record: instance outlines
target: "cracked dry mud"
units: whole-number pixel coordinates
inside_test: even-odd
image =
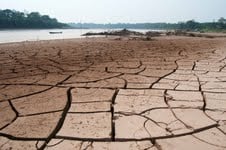
[[[152,41],[132,41],[128,40],[118,41],[111,39],[100,39],[64,40],[29,42],[6,44],[0,45],[0,150],[6,150],[10,149],[29,150],[35,149],[42,150],[80,149],[85,150],[117,150],[121,149],[136,150],[188,150],[192,149],[219,150],[226,150],[226,39],[184,38],[173,37],[169,38],[162,37]]]

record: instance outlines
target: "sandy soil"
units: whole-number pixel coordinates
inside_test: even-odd
[[[121,149],[126,150],[189,150],[193,149],[206,150],[226,150],[226,38],[220,38],[209,39],[205,38],[172,37],[161,37],[151,41],[131,40],[120,40],[96,38],[15,43],[0,45],[0,150],[12,149],[27,150],[37,149],[54,150],[80,150],[117,150]]]

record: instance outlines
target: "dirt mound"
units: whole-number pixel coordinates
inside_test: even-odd
[[[84,34],[81,36],[94,36],[98,35],[113,36],[140,36],[144,35],[143,33],[129,30],[125,29],[121,30],[113,31],[104,32],[100,32],[96,33],[90,32]]]

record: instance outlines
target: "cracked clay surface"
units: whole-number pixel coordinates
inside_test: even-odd
[[[206,150],[226,150],[226,39],[222,38],[206,39],[208,38],[160,37],[152,41],[130,40],[116,41],[118,40],[97,38],[91,39],[63,40],[0,44],[0,150],[60,150],[64,149],[71,150],[178,150],[189,150],[193,149]]]

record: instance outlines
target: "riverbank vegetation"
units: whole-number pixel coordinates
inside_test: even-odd
[[[57,19],[49,17],[48,15],[41,15],[41,14],[37,12],[33,12],[29,13],[17,11],[15,10],[6,9],[4,10],[0,10],[0,29],[34,29],[55,28],[77,28],[82,29],[80,28],[87,29],[117,29],[121,28],[134,29],[149,29],[170,30],[182,30],[189,31],[210,32],[226,32],[226,19],[222,17],[216,21],[212,22],[201,23],[197,22],[194,20],[190,20],[186,22],[170,23],[120,23],[112,24],[110,23],[106,24],[84,23],[71,23],[67,24],[58,22]]]
[[[222,18],[221,17],[218,21],[214,22],[201,23],[197,22],[194,20],[190,20],[186,22],[172,23],[133,23],[135,24],[128,23],[124,23],[110,24],[112,23],[107,24],[103,24],[85,23],[72,23],[68,24],[72,27],[77,28],[81,28],[104,29],[118,29],[122,28],[133,29],[149,29],[168,30],[184,30],[191,31],[210,32],[226,32],[226,19]]]
[[[66,27],[69,25],[62,23],[58,22],[57,19],[53,18],[51,18],[47,15],[41,15],[40,13],[36,12],[27,13],[23,12],[16,11],[14,10],[6,9],[4,10],[0,10],[0,29],[31,29],[50,28],[61,28]]]

